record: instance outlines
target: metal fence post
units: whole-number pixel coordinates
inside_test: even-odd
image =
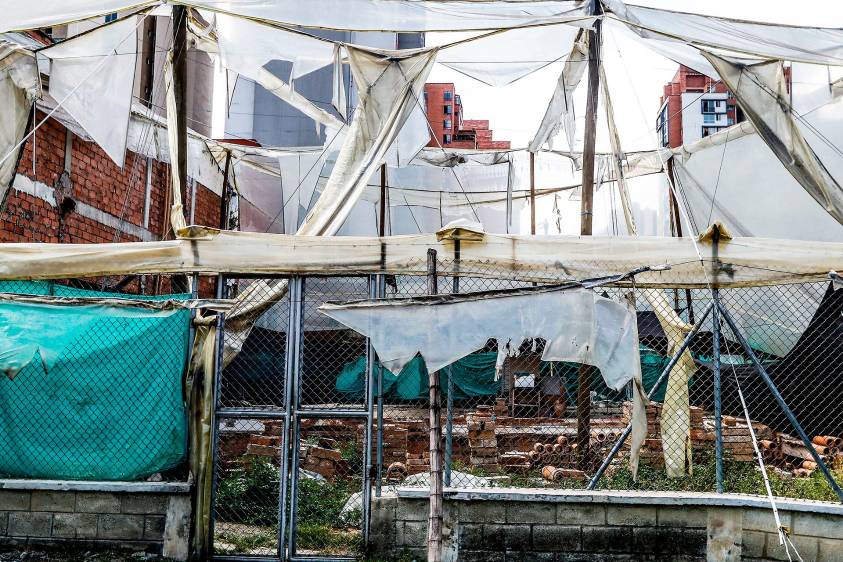
[[[209,552],[213,552],[215,524],[216,489],[218,481],[217,464],[219,449],[219,442],[217,412],[219,406],[221,378],[224,346],[224,313],[218,313],[216,322],[215,358],[212,405],[210,416],[212,455],[211,462],[212,478],[209,514],[209,521],[207,545]]]
[[[290,431],[292,412],[294,382],[298,372],[297,367],[297,342],[299,337],[301,279],[293,276],[288,282],[289,315],[286,341],[284,395],[284,415],[282,435],[280,469],[279,501],[278,554],[280,558],[284,559],[287,546],[284,539],[287,521],[287,501],[290,465]]]
[[[719,289],[713,287],[712,292],[714,307],[712,319],[713,323],[712,333],[713,337],[712,346],[712,357],[715,436],[715,457],[716,489],[717,493],[723,493],[723,446],[722,423],[722,391],[720,345],[720,336]]]
[[[450,365],[446,371],[447,377],[446,418],[445,457],[444,476],[444,486],[451,486],[451,478],[453,454],[453,428],[454,410],[452,369]],[[452,279],[452,293],[456,294],[460,292],[460,282],[459,271],[461,255],[460,240],[456,239],[454,242],[454,273]]]
[[[305,279],[297,276],[290,280],[296,284],[295,300],[291,294],[291,330],[288,336],[288,346],[292,346],[292,376],[289,385],[290,392],[288,412],[287,416],[292,427],[292,433],[290,468],[292,475],[289,479],[290,483],[290,500],[287,551],[289,559],[296,555],[296,532],[298,495],[300,423],[298,411],[300,401],[301,379],[301,361],[303,330],[303,311],[305,299]]]
[[[376,497],[380,497],[381,493],[383,472],[383,441],[384,421],[383,423],[384,409],[383,382],[384,368],[382,364],[378,366],[377,393],[377,400],[378,404],[377,417],[377,435],[376,439],[377,455],[376,486]],[[378,298],[385,298],[385,276],[382,274],[377,276],[378,282]]]
[[[367,340],[367,359],[366,378],[364,384],[364,389],[366,400],[366,425],[364,441],[364,468],[362,498],[363,543],[368,544],[370,517],[370,509],[372,490],[373,461],[372,456],[372,433],[374,402],[374,396],[373,392],[375,383],[374,378],[376,355],[370,340]],[[376,276],[369,276],[369,298],[376,298],[379,291],[379,284]],[[378,458],[379,464],[382,459]]]

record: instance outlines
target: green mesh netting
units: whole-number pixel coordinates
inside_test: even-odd
[[[440,382],[443,392],[447,394],[447,373],[449,369],[453,382],[455,400],[498,394],[502,383],[501,379],[495,380],[496,352],[480,352],[462,358],[440,372]],[[420,356],[415,356],[397,376],[385,368],[383,372],[383,389],[385,398],[401,400],[415,400],[428,398],[428,373],[423,360]],[[569,404],[575,399],[580,364],[561,362],[542,362],[540,368],[545,391],[549,393],[559,393],[563,387]],[[361,356],[345,365],[336,380],[335,389],[354,398],[361,398],[364,392],[366,361],[365,357]],[[646,390],[650,391],[670,359],[642,345],[640,351],[642,370],[642,381]],[[588,366],[592,382],[591,387],[601,399],[622,400],[625,394],[611,390],[603,382],[599,370]],[[662,385],[652,398],[657,401],[663,400],[666,385]],[[380,364],[376,362],[375,369],[380,369]],[[377,391],[373,386],[372,394]]]
[[[187,353],[190,315],[185,309],[160,311],[94,305],[70,306],[25,303],[0,301],[0,370],[15,377],[0,376],[0,475],[7,477],[94,480],[138,480],[179,464],[185,456],[187,417],[183,401],[182,382]],[[98,296],[106,294],[42,282],[1,282],[0,292],[8,293],[71,296]],[[188,295],[167,295],[154,298],[184,298]]]

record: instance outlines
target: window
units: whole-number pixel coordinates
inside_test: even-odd
[[[707,114],[703,114],[703,122],[706,124],[714,124],[716,121],[716,115],[712,113],[705,113]]]
[[[446,129],[451,129],[452,127],[452,123],[451,119],[445,119],[443,123],[443,127]]]
[[[716,100],[702,100],[702,113],[706,114],[707,113],[715,113],[716,109]]]
[[[719,127],[708,127],[704,126],[703,128],[702,126],[702,137],[706,137],[714,134],[718,132],[721,128]]]
[[[109,14],[105,15],[105,23],[109,23],[117,20],[118,14],[116,13],[111,13],[113,14]]]
[[[732,117],[728,117],[727,120],[727,124],[730,126],[734,125],[734,120]]]
[[[450,144],[452,141],[452,135],[450,134],[444,134],[443,137],[443,144]]]
[[[448,91],[445,91],[444,94],[444,101],[451,101],[452,99],[452,92]]]
[[[444,114],[448,115],[452,114],[452,106],[450,105],[445,105],[444,108]]]

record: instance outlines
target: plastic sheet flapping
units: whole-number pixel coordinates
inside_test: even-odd
[[[7,190],[13,178],[17,163],[17,152],[12,153],[13,149],[23,138],[34,99],[40,94],[40,80],[34,56],[22,48],[0,40],[0,107],[4,108],[0,118],[0,156],[3,160],[0,164],[0,209],[2,209]]]

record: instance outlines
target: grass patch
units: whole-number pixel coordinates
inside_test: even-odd
[[[338,528],[327,525],[313,524],[298,524],[297,529],[296,543],[298,548],[317,550],[324,552],[337,554],[362,551],[362,534],[360,530],[355,528]]]

